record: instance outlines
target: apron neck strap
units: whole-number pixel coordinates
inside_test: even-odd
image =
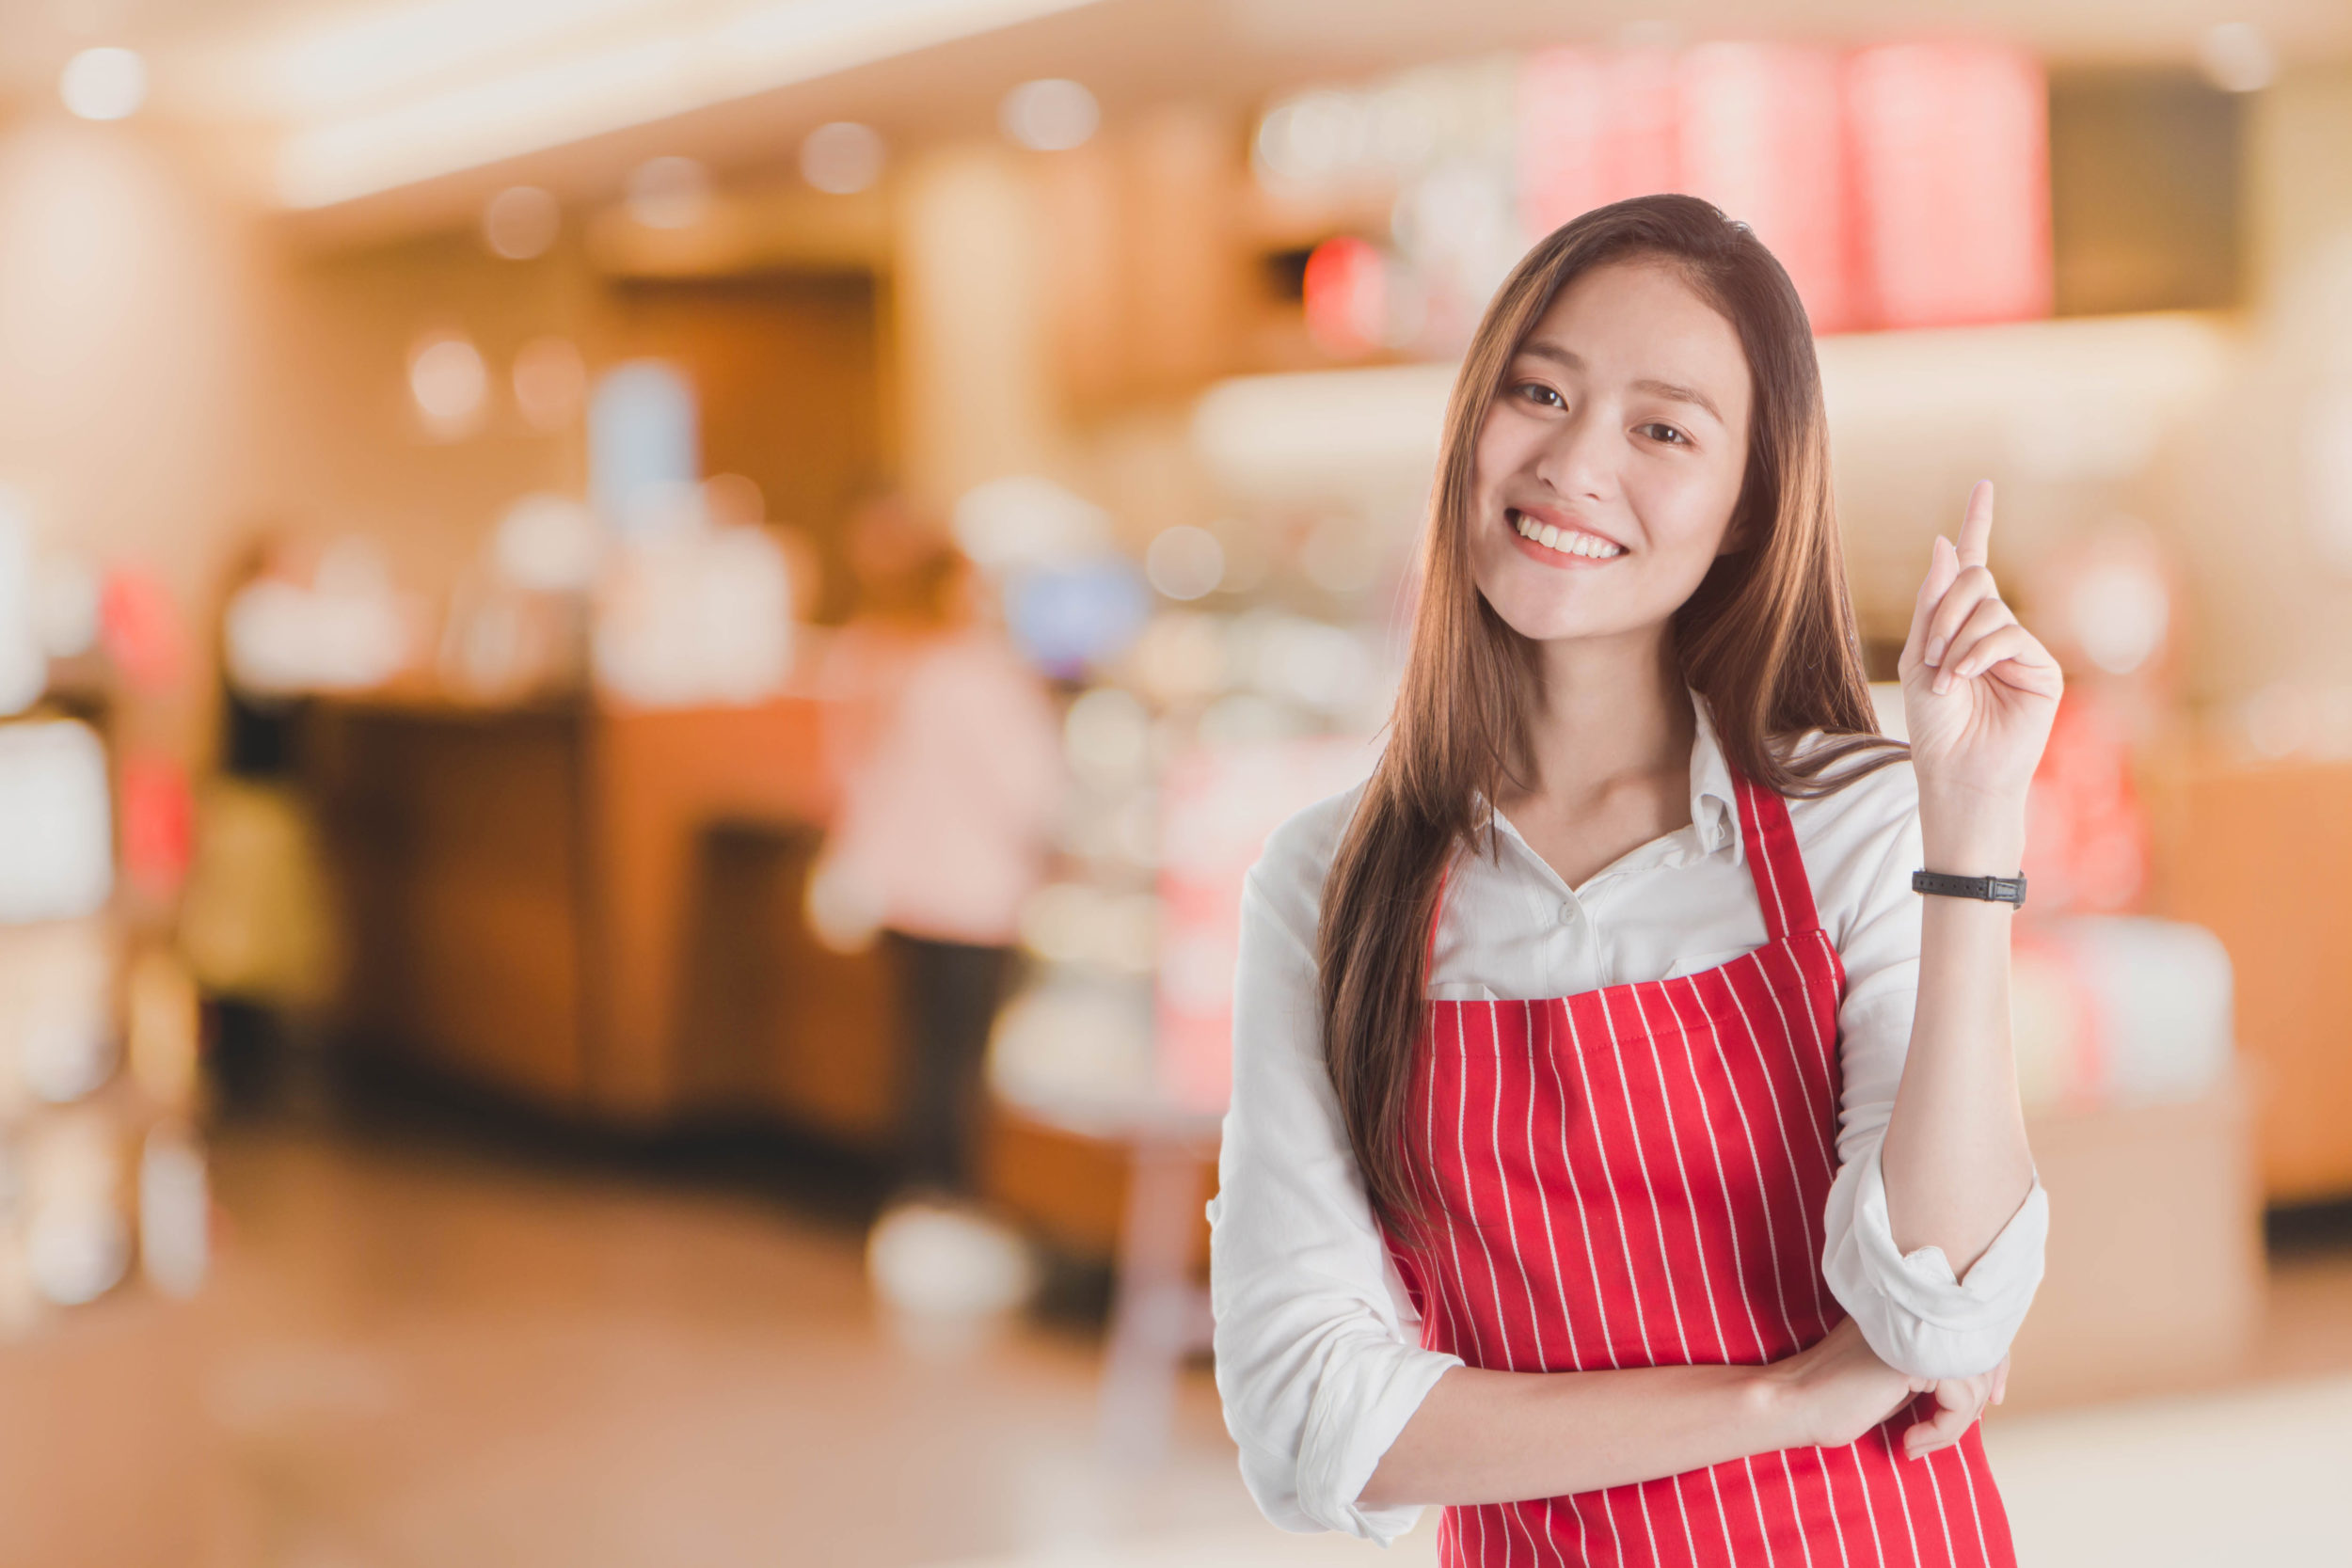
[[[1739,774],[1735,779],[1745,858],[1756,888],[1770,940],[1776,942],[1820,929],[1820,920],[1785,800],[1777,794]]]

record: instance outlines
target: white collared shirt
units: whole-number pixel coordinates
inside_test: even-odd
[[[1421,1347],[1421,1325],[1375,1225],[1324,1065],[1314,954],[1321,886],[1361,786],[1303,811],[1273,833],[1245,883],[1234,1006],[1233,1085],[1220,1155],[1220,1190],[1210,1205],[1216,1378],[1247,1484],[1269,1519],[1290,1530],[1338,1529],[1385,1543],[1413,1526],[1421,1508],[1365,1511],[1356,1501],[1379,1461],[1438,1377],[1460,1358]],[[1878,1156],[1909,1044],[1917,982],[1922,912],[1908,878],[1922,863],[1914,771],[1906,760],[1824,798],[1789,800],[1788,809],[1823,926],[1845,963],[1848,985],[1838,1011],[1842,1085],[1837,1172],[1825,1206],[1824,1277],[1877,1354],[1914,1376],[1963,1376],[1990,1370],[2005,1354],[2041,1277],[2048,1203],[2039,1184],[1962,1282],[1936,1247],[1901,1255],[1891,1236]],[[1461,856],[1450,873],[1427,992],[1431,1000],[1541,999],[1699,972],[1763,944],[1768,937],[1747,868],[1731,775],[1704,703],[1693,697],[1698,721],[1691,770],[1691,824],[1630,851],[1572,890],[1498,812],[1500,855]]]

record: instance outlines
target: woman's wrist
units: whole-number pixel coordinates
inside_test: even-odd
[[[1804,1395],[1803,1374],[1805,1359],[1801,1356],[1743,1370],[1747,1376],[1738,1395],[1748,1417],[1747,1425],[1760,1453],[1810,1444],[1810,1408]]]
[[[1964,790],[1932,791],[1922,789],[1919,810],[1925,869],[1948,875],[2010,877],[2016,875],[2023,859],[2026,835],[2024,799]]]

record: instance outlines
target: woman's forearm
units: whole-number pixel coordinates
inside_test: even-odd
[[[2010,908],[1959,896],[1925,897],[1917,1001],[1909,1051],[1880,1155],[1895,1243],[1905,1253],[1929,1244],[1940,1247],[1957,1274],[1964,1275],[2017,1210],[2031,1189],[2032,1168],[2016,1083],[2010,1012]],[[2025,843],[2022,803],[1959,798],[1921,800],[1921,824],[1927,869],[1957,875],[2015,876]]]
[[[1518,1373],[1457,1367],[1441,1376],[1380,1462],[1359,1500],[1367,1509],[1420,1504],[1468,1505],[1552,1497],[1654,1479],[1799,1443],[1794,1409],[1766,1368],[1690,1366],[1570,1373]]]

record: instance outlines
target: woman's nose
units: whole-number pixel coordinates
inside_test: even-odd
[[[1613,426],[1583,408],[1557,426],[1538,458],[1535,474],[1548,487],[1563,497],[1600,499],[1613,492],[1615,447]]]

